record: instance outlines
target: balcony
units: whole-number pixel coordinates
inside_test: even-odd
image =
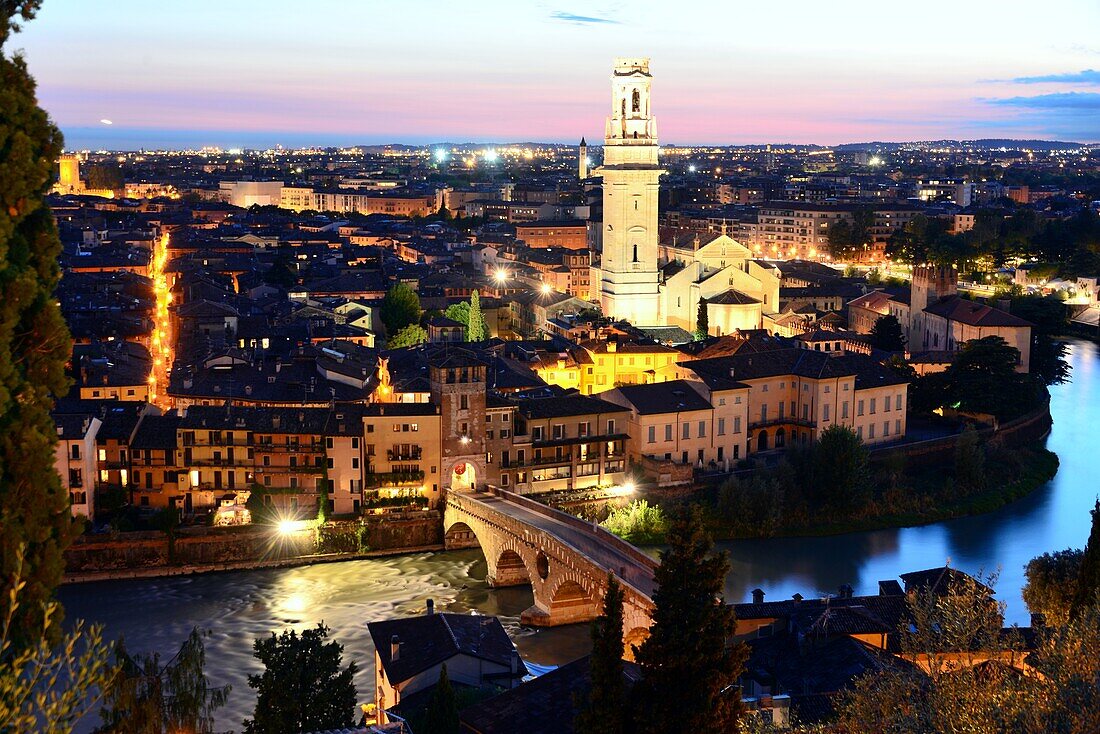
[[[410,471],[371,473],[364,475],[364,488],[371,489],[388,486],[416,485],[423,482],[425,475],[421,469],[417,471]]]
[[[423,451],[421,447],[415,447],[408,450],[395,451],[391,449],[386,452],[388,462],[419,461],[422,457]]]
[[[251,444],[256,452],[263,453],[322,453],[326,450],[324,442],[312,442],[308,443],[276,444],[274,443],[259,443]]]

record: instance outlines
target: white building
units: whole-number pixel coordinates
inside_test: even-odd
[[[659,324],[658,215],[659,178],[665,171],[659,166],[656,124],[650,109],[651,77],[648,58],[617,58],[614,63],[612,82],[612,114],[606,120],[603,164],[593,172],[603,177],[602,256],[599,283],[599,299],[604,314],[640,325]]]
[[[97,467],[96,438],[101,422],[97,417],[84,414],[54,415],[58,439],[55,449],[55,467],[60,477],[62,485],[70,495],[72,516],[94,517],[95,499],[95,484]]]

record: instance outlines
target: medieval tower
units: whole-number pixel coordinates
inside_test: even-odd
[[[603,164],[593,172],[603,177],[603,207],[600,303],[605,315],[643,325],[659,324],[658,223],[659,178],[664,171],[658,164],[658,145],[655,119],[651,112],[651,77],[648,58],[617,58],[614,63],[612,82],[612,111],[606,122]]]
[[[586,139],[582,136],[578,150],[578,176],[581,182],[588,178],[589,172],[589,164]]]

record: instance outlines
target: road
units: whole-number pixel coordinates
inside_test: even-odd
[[[603,540],[594,532],[586,532],[577,527],[493,495],[478,494],[475,499],[495,510],[524,524],[544,531],[570,546],[591,561],[602,568],[613,572],[636,589],[652,599],[656,586],[651,568]]]

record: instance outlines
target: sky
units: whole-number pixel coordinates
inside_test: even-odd
[[[22,49],[39,84],[40,101],[65,133],[67,148],[247,147],[452,142],[600,141],[610,105],[610,70],[614,56],[651,56],[653,107],[662,144],[834,143],[1002,137],[1100,142],[1100,4],[1097,0],[959,0],[912,3],[854,0],[588,2],[527,0],[343,0],[45,0],[39,14],[4,50]]]

